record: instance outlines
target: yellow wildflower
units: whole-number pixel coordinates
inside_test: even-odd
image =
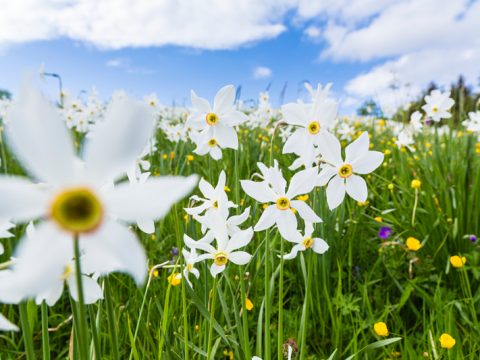
[[[440,337],[440,344],[442,348],[450,349],[454,346],[456,342],[454,338],[450,335],[446,333],[443,333]]]
[[[422,246],[419,240],[413,237],[408,237],[406,241],[406,244],[409,250],[414,251],[418,251],[421,247]]]
[[[378,216],[373,219],[378,222],[382,222],[383,221],[382,217]]]
[[[457,255],[455,255],[450,257],[450,261],[451,265],[455,268],[462,268],[466,262],[466,258],[463,256],[461,257]]]
[[[254,305],[252,301],[247,297],[245,300],[245,307],[247,311],[251,311],[253,309]]]
[[[421,186],[421,181],[417,179],[413,179],[411,183],[411,187],[414,189],[419,189]]]
[[[382,322],[378,322],[374,324],[374,329],[375,333],[379,336],[385,337],[389,335],[389,332],[386,323]]]
[[[167,279],[170,285],[171,284],[173,286],[177,286],[181,284],[181,274],[179,273],[171,273],[173,274],[169,275]]]

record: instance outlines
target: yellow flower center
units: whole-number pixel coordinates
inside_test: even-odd
[[[190,273],[193,269],[193,264],[189,263],[187,265],[187,269]]]
[[[310,237],[304,239],[303,244],[307,250],[308,249],[311,248],[313,244],[313,239]]]
[[[313,121],[309,123],[308,128],[309,133],[314,135],[318,133],[320,130],[320,125],[318,121]]]
[[[217,124],[219,120],[218,115],[214,113],[207,113],[206,117],[206,121],[208,125],[213,126]]]
[[[208,142],[208,146],[211,147],[215,147],[217,144],[217,140],[214,138],[210,139]]]
[[[222,266],[226,265],[228,261],[228,257],[227,253],[223,251],[218,251],[214,256],[214,263],[218,266]]]
[[[218,201],[214,201],[213,206],[213,208],[217,209],[219,205],[218,206]]]
[[[352,166],[349,164],[343,164],[338,171],[339,176],[342,178],[347,178],[351,176],[353,172],[352,171]]]
[[[60,227],[75,234],[92,232],[101,224],[103,217],[103,210],[102,205],[96,195],[90,189],[81,187],[66,190],[58,194],[53,201],[50,210],[50,216]]]
[[[70,265],[66,265],[64,271],[64,272],[61,277],[61,280],[65,280],[69,278],[73,271]]]
[[[284,197],[277,198],[276,205],[279,210],[288,210],[290,207],[290,202],[288,198]]]
[[[434,106],[432,109],[433,114],[434,113],[437,113],[438,111],[438,107]]]

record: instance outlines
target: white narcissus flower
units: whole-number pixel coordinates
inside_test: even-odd
[[[425,100],[426,104],[421,107],[425,112],[433,121],[438,122],[443,119],[451,118],[449,111],[454,104],[455,103],[448,92],[443,93],[438,90],[433,90],[430,94],[425,96]]]
[[[212,246],[211,244],[214,238],[213,232],[208,232],[200,241],[194,241],[186,235],[184,235],[184,242],[188,247],[198,249],[206,252],[198,257],[198,261],[202,261],[206,259],[212,259],[213,262],[210,268],[210,271],[213,277],[215,277],[224,270],[228,262],[231,262],[238,265],[245,265],[250,261],[252,256],[248,253],[244,251],[239,251],[237,250],[248,245],[252,239],[253,235],[252,227],[247,229],[239,231],[225,241],[221,241],[217,238],[217,247]]]
[[[480,132],[480,111],[475,111],[477,112],[469,112],[469,119],[466,120],[461,123],[466,127],[468,131],[479,132]]]
[[[142,246],[134,234],[127,227],[112,219],[130,223],[140,220],[158,219],[168,212],[172,204],[187,195],[196,184],[196,177],[164,177],[148,180],[142,184],[119,183],[108,193],[103,192],[103,186],[122,177],[132,165],[154,132],[154,124],[147,107],[127,98],[121,98],[113,102],[101,125],[97,127],[93,137],[85,145],[83,151],[83,161],[75,153],[69,132],[53,107],[38,92],[27,88],[12,106],[6,131],[7,140],[13,152],[26,169],[41,185],[35,184],[25,178],[0,176],[0,218],[7,218],[19,222],[25,222],[35,219],[45,219],[39,225],[33,239],[22,237],[14,253],[16,260],[12,268],[12,275],[0,281],[0,300],[9,292],[18,292],[27,297],[35,296],[41,291],[57,281],[63,275],[66,264],[65,259],[73,259],[73,237],[78,237],[81,251],[89,254],[89,264],[101,275],[114,271],[126,272],[132,276],[138,284],[144,282],[147,272],[146,256]],[[35,263],[35,271],[31,270]]]
[[[19,330],[18,327],[5,318],[1,313],[0,316],[0,331],[17,331]]]
[[[195,248],[192,248],[188,250],[184,248],[183,250],[182,248],[182,252],[185,262],[185,266],[183,272],[183,277],[191,287],[192,285],[189,279],[189,274],[191,273],[198,279],[200,275],[199,271],[195,268],[195,264],[200,261],[199,260],[199,256],[197,253]]]
[[[408,129],[407,127],[399,132],[397,137],[396,144],[398,148],[405,147],[409,149],[412,152],[416,150],[410,145],[414,144],[414,140],[412,135]]]
[[[320,238],[316,238],[312,237],[314,230],[313,224],[309,222],[305,222],[305,230],[303,235],[297,230],[292,237],[286,239],[286,240],[295,244],[291,250],[291,252],[283,256],[284,259],[288,260],[296,258],[299,251],[304,251],[311,248],[314,252],[318,254],[322,254],[326,252],[329,248],[328,244],[324,240]]]
[[[135,173],[129,172],[128,171],[127,176],[129,181],[133,186],[140,185],[146,182],[150,175],[150,172],[140,173],[138,177]],[[143,219],[141,220],[137,220],[136,222],[139,229],[143,232],[147,234],[152,234],[155,232],[155,228],[154,221],[151,219]]]
[[[218,91],[214,99],[213,107],[210,106],[209,102],[205,99],[197,96],[192,89],[191,100],[194,107],[186,123],[186,127],[199,132],[198,134],[191,134],[192,139],[197,145],[196,153],[200,155],[204,155],[208,153],[217,161],[221,156],[221,148],[227,148],[238,149],[238,138],[234,127],[248,120],[248,116],[235,108],[235,87],[232,85],[227,85]]]
[[[323,138],[323,134],[333,126],[335,120],[337,109],[337,102],[327,98],[327,92],[317,91],[312,104],[294,103],[285,104],[281,108],[284,120],[288,124],[296,127],[294,131],[285,143],[283,149],[283,153],[293,153],[300,155],[307,156],[312,153],[313,148],[321,143]]]
[[[369,138],[367,132],[363,132],[360,137],[346,147],[345,152],[345,162],[342,158],[341,145],[337,138],[330,134],[326,136],[321,148],[322,158],[325,163],[322,168],[317,180],[317,186],[323,186],[327,184],[327,200],[330,210],[339,206],[342,202],[346,193],[357,201],[362,202],[366,201],[368,193],[367,186],[365,180],[356,174],[367,174],[375,170],[383,161],[384,157],[383,153],[376,151],[369,151]]]
[[[421,112],[419,111],[415,111],[415,112],[411,114],[410,121],[410,125],[412,128],[414,132],[419,132],[423,127],[421,120],[423,116]]]
[[[317,168],[311,168],[296,173],[291,180],[287,191],[286,188],[286,182],[280,171],[269,172],[268,181],[255,182],[248,180],[241,180],[241,185],[244,191],[252,198],[261,203],[268,203],[270,204],[263,212],[259,220],[253,229],[256,231],[261,231],[269,228],[276,224],[283,238],[289,238],[293,232],[297,230],[297,219],[292,209],[296,210],[301,218],[307,221],[315,223],[322,221],[304,201],[294,200],[297,196],[310,193],[314,188],[317,175]]]

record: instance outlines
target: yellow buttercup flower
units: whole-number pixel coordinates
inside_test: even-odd
[[[378,222],[382,222],[383,221],[382,217],[378,216],[373,219]]]
[[[394,187],[395,186],[391,183],[389,184],[388,184],[387,188],[391,191],[393,191]]]
[[[169,275],[167,279],[170,285],[171,284],[172,286],[176,286],[180,285],[181,281],[181,274],[179,273],[171,273],[173,274]]]
[[[417,239],[413,237],[408,237],[406,241],[406,244],[409,250],[414,251],[418,251],[421,247],[422,246],[420,241]]]
[[[450,262],[453,267],[458,268],[462,268],[466,262],[466,258],[463,256],[461,257],[457,255],[455,255],[450,257]]]
[[[421,186],[421,181],[417,179],[413,179],[411,183],[411,187],[414,189],[419,189]]]
[[[450,349],[454,346],[456,342],[454,338],[450,335],[447,333],[443,333],[440,337],[440,343],[441,347],[446,349]]]
[[[378,322],[374,324],[374,329],[375,333],[379,336],[385,337],[389,335],[389,332],[386,323],[382,322]]]
[[[194,156],[190,154],[188,155],[187,156],[187,161],[190,162],[194,160]]]
[[[245,307],[247,311],[251,311],[253,309],[254,305],[252,301],[248,298],[246,298],[245,301]]]

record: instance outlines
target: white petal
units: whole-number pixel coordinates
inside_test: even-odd
[[[231,127],[220,124],[219,124],[215,126],[215,130],[216,138],[220,147],[223,148],[227,148],[238,149],[238,140],[236,131]]]
[[[368,194],[367,186],[365,180],[361,177],[357,175],[352,175],[346,179],[346,192],[355,200],[361,202],[365,202],[367,198]]]
[[[211,112],[211,108],[209,102],[205,99],[198,96],[196,94],[192,89],[191,92],[191,100],[192,104],[198,111],[203,113],[207,113]]]
[[[336,168],[329,165],[324,165],[317,178],[316,183],[317,186],[322,186],[326,185],[331,178],[338,173]]]
[[[213,112],[217,114],[221,114],[229,111],[233,106],[235,99],[235,87],[232,85],[227,85],[220,89],[215,96],[214,101]],[[221,118],[218,120],[221,121]]]
[[[18,327],[5,318],[1,313],[0,316],[0,331],[17,331],[19,330]]]
[[[124,182],[119,185],[105,195],[105,199],[109,212],[117,218],[133,223],[142,220],[156,220],[165,216],[173,204],[180,200],[191,192],[197,182],[196,174],[188,177],[167,176],[149,179],[143,184],[132,184]]]
[[[369,151],[361,157],[357,158],[355,161],[351,163],[352,167],[354,173],[363,174],[367,174],[373,171],[381,165],[384,159],[384,154],[380,152],[376,151]]]
[[[48,306],[53,306],[59,300],[63,293],[64,287],[64,279],[58,278],[56,282],[51,285],[48,289],[43,290],[36,296],[35,301],[37,305],[40,305],[44,300]]]
[[[261,203],[275,202],[277,198],[276,194],[272,190],[265,181],[260,182],[256,182],[249,180],[241,180],[241,184],[242,188],[245,192],[248,195],[257,201]]]
[[[133,233],[123,226],[112,221],[106,221],[99,230],[89,235],[81,236],[81,246],[85,253],[84,261],[88,269],[93,269],[100,274],[103,275],[113,272],[125,272],[132,276],[138,285],[143,283],[147,274],[147,260],[144,249],[139,241]]]
[[[318,144],[319,150],[322,156],[322,159],[328,163],[336,167],[337,166],[343,163],[341,155],[341,145],[337,138],[329,132],[322,133],[322,142]]]
[[[214,263],[213,263],[210,268],[210,271],[213,277],[215,277],[220,273],[224,271],[225,267],[225,265],[219,266]],[[215,290],[216,292],[216,289]]]
[[[345,150],[345,162],[349,164],[354,163],[358,159],[363,157],[369,150],[369,141],[368,132],[363,132],[358,138],[347,146]]]
[[[213,198],[215,194],[215,190],[214,187],[203,178],[201,178],[199,184],[199,188],[201,192],[207,199],[211,199]]]
[[[137,225],[141,231],[147,234],[152,234],[155,232],[155,228],[154,221],[152,220],[139,220],[138,222],[137,220]]]
[[[210,155],[212,158],[213,159],[217,161],[222,158],[222,153],[221,149],[217,146],[214,147],[210,149]]]
[[[283,238],[288,239],[292,238],[297,230],[297,220],[295,214],[289,209],[287,210],[280,210],[277,212],[276,221],[277,226],[280,233]]]
[[[248,263],[251,259],[252,257],[253,256],[248,253],[243,251],[237,251],[230,253],[228,257],[229,261],[230,261],[235,264],[240,265],[244,265]]]
[[[250,228],[243,230],[238,231],[237,233],[233,235],[231,239],[229,240],[227,245],[225,251],[230,252],[231,252],[238,249],[243,247],[249,244],[252,239],[253,235],[253,230],[250,226]]]
[[[291,199],[298,195],[310,193],[313,189],[316,183],[318,173],[316,166],[308,169],[297,172],[292,178],[286,195],[290,199]]]
[[[275,216],[278,210],[275,205],[269,205],[263,212],[260,218],[254,228],[254,231],[262,231],[268,228],[269,228],[275,224]]]
[[[286,122],[291,125],[295,125],[305,127],[309,121],[308,116],[305,110],[305,105],[298,103],[290,103],[282,106],[281,111]]]
[[[288,260],[295,259],[299,251],[303,251],[305,250],[305,246],[302,244],[297,244],[292,247],[291,252],[283,256],[283,259]]]
[[[5,218],[14,220],[20,222],[25,222],[42,216],[47,212],[48,202],[50,199],[48,192],[43,189],[38,185],[33,184],[24,178],[14,177],[0,176],[0,218]]]
[[[289,137],[285,143],[283,149],[283,153],[285,154],[290,153],[301,154],[302,152],[303,144],[305,136],[305,131],[302,127],[302,129],[298,129],[293,132]]]
[[[250,212],[250,207],[247,207],[244,211],[244,212],[239,215],[235,215],[230,217],[227,221],[229,226],[236,226],[240,225],[248,219]]]
[[[82,274],[82,284],[84,297],[84,301],[86,305],[92,304],[103,298],[103,293],[102,289],[99,284],[95,280],[88,276]],[[78,288],[75,274],[71,275],[67,280],[69,288],[69,291],[72,297],[76,301],[78,301]]]
[[[52,105],[44,99],[40,93],[31,88],[22,90],[18,100],[13,103],[8,112],[8,123],[6,127],[7,140],[13,151],[27,171],[39,180],[54,184],[58,184],[74,177],[77,163],[74,152],[71,138],[65,125]]]
[[[96,181],[101,184],[107,181],[115,180],[124,174],[135,162],[141,155],[143,150],[152,136],[154,129],[154,122],[150,110],[147,105],[141,104],[129,98],[122,98],[112,102],[111,107],[107,113],[104,121],[96,127],[92,139],[85,145],[85,160],[87,170]]]
[[[322,254],[326,252],[329,248],[329,246],[323,239],[319,238],[314,238],[313,241],[313,245],[312,247],[313,251],[319,254]]]
[[[327,193],[327,202],[329,206],[330,210],[332,210],[337,207],[341,204],[344,198],[345,194],[345,188],[346,188],[344,179],[341,178],[337,175],[331,179],[327,186],[326,195]]]
[[[297,211],[301,218],[308,222],[315,223],[320,222],[322,221],[320,217],[316,215],[314,211],[303,201],[297,200],[292,200],[291,203],[291,207],[292,207],[297,210]]]

